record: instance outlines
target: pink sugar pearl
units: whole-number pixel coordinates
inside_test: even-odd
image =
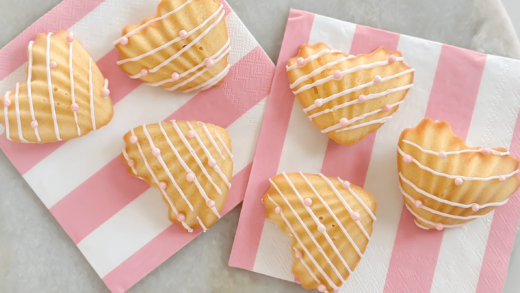
[[[57,67],[57,63],[55,61],[51,61],[49,64],[50,69],[51,68],[53,68]]]
[[[5,107],[9,107],[11,104],[11,100],[9,98],[5,98],[3,102],[3,104]]]
[[[321,99],[317,99],[316,101],[315,99],[314,105],[317,107],[321,107],[323,105],[323,101]]]
[[[215,167],[217,164],[216,160],[214,158],[210,158],[212,159],[209,159],[208,164],[210,167]]]
[[[459,178],[456,178],[455,181],[455,185],[460,186],[463,184],[463,179]]]
[[[297,259],[301,259],[303,256],[301,251],[297,250],[295,252],[295,256]]]
[[[404,156],[403,157],[403,162],[408,164],[409,163],[413,162],[412,161],[412,157],[410,155],[406,155]]]
[[[327,291],[327,287],[323,284],[320,284],[318,287],[318,291],[321,292],[325,292]]]
[[[75,112],[79,110],[79,105],[77,103],[73,103],[72,105],[71,103],[70,109]]]
[[[376,84],[381,83],[382,81],[382,77],[378,75],[377,74],[374,78],[373,82]]]
[[[417,208],[421,208],[423,204],[422,203],[420,200],[416,200],[415,203],[414,203]]]
[[[127,45],[129,41],[127,37],[122,37],[121,39],[120,37],[119,43],[124,46]]]
[[[142,69],[141,72],[141,76],[145,77],[149,75],[149,71],[146,69]]]
[[[195,174],[193,173],[188,173],[186,177],[186,180],[189,182],[193,182],[195,179]]]
[[[349,189],[350,187],[350,182],[348,181],[343,181],[342,183],[342,187],[346,189]]]
[[[308,207],[312,205],[312,199],[308,198],[307,197],[304,201],[304,205]]]
[[[102,92],[102,96],[104,97],[108,97],[110,94],[110,90],[108,89],[103,89]]]
[[[341,118],[339,122],[340,126],[344,127],[348,126],[349,122],[347,118]]]
[[[305,59],[301,57],[300,57],[298,58],[297,59],[297,65],[301,67],[305,65]]]
[[[131,167],[135,166],[135,162],[134,161],[130,159],[131,160],[128,160],[127,164],[129,164],[127,165]]]
[[[178,221],[180,222],[184,222],[185,220],[186,219],[184,214],[182,213],[178,213],[177,218]]]
[[[448,156],[447,155],[446,152],[442,151],[440,152],[439,153],[439,158],[444,159]]]
[[[213,59],[209,58],[205,60],[205,66],[209,68],[211,68],[215,66],[215,61]]]
[[[502,175],[498,177],[498,180],[501,182],[505,182],[506,181],[506,177]]]
[[[489,155],[491,152],[492,151],[488,148],[483,148],[481,151],[481,153],[485,155]]]
[[[276,214],[280,214],[281,212],[281,208],[280,207],[276,207],[274,210]]]
[[[215,207],[215,201],[211,200],[208,200],[207,202],[207,206],[211,208]]]
[[[159,148],[155,148],[152,150],[152,154],[157,157],[161,154],[161,152]]]
[[[133,144],[135,144],[139,141],[138,140],[137,136],[132,135],[130,138],[130,142]]]
[[[396,62],[396,57],[392,55],[388,58],[388,63],[391,64],[395,62]]]
[[[480,210],[480,206],[477,204],[473,204],[472,207],[471,207],[474,212],[476,212]]]
[[[74,34],[70,33],[69,34],[66,38],[67,42],[72,43],[74,39],[73,35]]]
[[[333,77],[336,80],[341,80],[343,77],[343,75],[341,71],[340,70],[336,70],[335,72],[334,70]]]
[[[167,183],[163,182],[160,182],[159,185],[160,189],[164,190],[165,189],[167,188]]]
[[[36,120],[32,120],[30,124],[32,128],[37,128],[38,126],[38,122]]]
[[[351,212],[351,217],[354,221],[358,221],[360,218],[360,214],[357,212],[353,212],[352,214]]]
[[[391,110],[391,106],[387,104],[387,105],[384,106],[383,109],[384,112],[389,112]]]
[[[326,230],[326,228],[323,224],[319,224],[317,228],[319,232],[324,233]]]
[[[194,138],[196,135],[195,131],[191,130],[189,132],[188,130],[187,136],[190,138]]]
[[[180,76],[177,72],[173,72],[175,73],[172,73],[171,78],[173,81],[177,81],[180,77]]]
[[[179,36],[182,38],[180,39],[186,39],[188,37],[188,33],[184,30],[182,30],[179,32]]]
[[[435,224],[435,226],[436,230],[440,231],[444,229],[444,227],[442,223],[439,223]]]
[[[366,96],[364,95],[360,95],[358,98],[358,102],[360,103],[364,103],[366,100]]]

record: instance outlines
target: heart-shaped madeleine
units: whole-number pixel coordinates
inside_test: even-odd
[[[205,231],[210,228],[220,217],[220,213],[225,203],[231,183],[233,168],[232,150],[231,139],[226,130],[211,124],[194,121],[173,121],[146,125],[132,129],[123,137],[126,145],[122,152],[121,159],[128,167],[128,171],[130,175],[143,179],[151,186],[161,190],[163,198],[169,209],[169,218],[172,222],[181,224],[187,231],[192,232],[194,227],[200,227]]]
[[[170,90],[181,90],[185,92],[208,89],[221,83],[230,68],[227,59],[231,49],[225,21],[225,13],[223,5],[217,0],[164,0],[159,3],[156,15],[152,18],[144,19],[140,25],[128,25],[123,29],[122,37],[114,43],[120,54],[121,60],[116,63],[132,78],[140,80],[152,86],[160,86]]]
[[[375,219],[376,203],[371,194],[361,188],[339,178],[327,177],[322,175],[299,173],[282,173],[270,179],[271,187],[267,193],[262,197],[262,201],[266,207],[266,217],[277,225],[283,232],[291,237],[292,252],[294,257],[292,272],[301,282],[303,287],[307,289],[317,289],[321,292],[330,292],[341,287],[357,266],[369,242]]]
[[[27,51],[28,56],[27,81],[15,84],[15,89],[0,97],[4,109],[0,113],[0,121],[4,126],[7,139],[18,142],[45,143],[71,139],[85,135],[91,131],[102,127],[109,123],[113,115],[112,101],[109,97],[108,82],[103,76],[89,54],[83,47],[72,35],[65,31],[61,31],[57,33],[39,33],[35,40],[29,43]]]
[[[426,118],[414,128],[403,130],[398,143],[398,173],[400,180],[400,188],[405,198],[406,207],[413,215],[416,223],[420,228],[441,230],[447,228],[461,226],[472,220],[483,216],[499,206],[506,204],[509,198],[520,186],[519,161],[510,155],[506,148],[498,148],[468,147],[462,138],[455,135],[447,122],[435,122],[430,119]]]
[[[311,46],[302,45],[297,56],[288,61],[287,70],[291,88],[308,116],[319,129],[339,144],[350,145],[362,139],[372,132],[378,130],[385,122],[389,120],[403,102],[408,90],[413,86],[414,70],[405,64],[400,51],[390,52],[385,48],[381,47],[369,54],[353,56],[331,49],[322,42]]]

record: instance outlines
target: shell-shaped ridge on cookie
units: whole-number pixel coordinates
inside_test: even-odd
[[[414,217],[416,225],[423,229],[431,229],[442,230],[446,228],[460,227],[473,220],[481,218],[499,206],[505,205],[520,186],[520,179],[519,172],[520,162],[503,147],[492,148],[483,146],[475,147],[469,147],[462,138],[454,134],[449,123],[444,121],[440,122],[425,117],[415,128],[404,129],[399,139],[397,151],[398,173],[400,184],[399,188],[405,199],[405,206]]]

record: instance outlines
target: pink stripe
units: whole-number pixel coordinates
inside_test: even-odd
[[[455,133],[465,139],[469,130],[471,119],[486,61],[486,55],[479,53],[455,47],[444,45],[441,52],[436,74],[430,96],[426,116],[433,119],[449,121]],[[425,231],[415,226],[412,215],[404,208],[403,209],[389,267],[384,292],[429,292],[431,287],[443,236],[443,232],[431,231]]]
[[[337,176],[346,179],[359,186],[364,186],[365,180],[369,165],[372,151],[376,136],[375,132],[369,135],[361,141],[349,146],[341,145],[329,140],[322,168],[322,173],[329,176]],[[352,44],[350,54],[355,55],[371,52],[384,45],[387,49],[392,51],[397,50],[400,35],[398,34],[369,27],[358,25],[357,24]]]
[[[241,217],[229,263],[229,265],[250,270],[253,268],[264,223],[264,209],[260,202],[260,197],[268,188],[269,183],[266,179],[276,174],[288,126],[290,115],[295,98],[290,89],[285,66],[290,58],[296,55],[301,45],[308,42],[315,14],[291,9],[285,34],[290,37],[284,38],[266,110],[254,160],[255,164],[262,163],[254,169],[246,192],[247,196],[241,211],[249,216]]]
[[[7,76],[24,64],[27,60],[26,55],[26,50],[28,42],[34,39],[38,33],[45,32],[56,32],[60,30],[67,30],[101,4],[105,0],[92,0],[88,1],[74,0],[65,0],[54,8],[49,12],[34,23],[6,46],[0,50],[0,64],[3,64],[0,68],[0,80],[2,80]]]
[[[141,180],[130,179],[123,162],[117,157],[52,207],[50,210],[75,243],[78,243],[98,227],[150,187]],[[232,67],[228,76],[222,85],[217,88],[201,92],[172,114],[167,120],[174,119],[180,119],[199,120],[216,124],[224,128],[228,127],[267,95],[274,67],[260,47],[257,47],[244,57]],[[255,84],[249,85],[243,81],[243,77],[252,74],[248,71],[264,72],[257,77]],[[232,98],[245,96],[250,98],[240,103]]]
[[[102,279],[113,293],[121,293],[127,290],[169,258],[196,237],[203,232],[201,229],[197,229],[192,233],[186,233],[178,224],[173,224],[138,251],[106,276]],[[225,207],[224,205],[223,214],[228,212],[243,200],[252,164],[251,163],[233,177],[231,189]]]
[[[477,293],[483,293],[502,292],[506,279],[511,254],[520,218],[520,189],[512,196],[507,205],[497,208],[494,214],[491,226],[477,287]],[[518,116],[510,149],[511,154],[516,158],[520,158],[520,116]]]
[[[66,141],[44,144],[24,144],[8,141],[4,134],[0,138],[0,147],[18,171],[23,175],[37,164],[64,144]],[[142,83],[137,80],[132,80],[115,64],[119,57],[117,51],[114,49],[109,52],[96,63],[105,77],[109,78],[109,88],[111,92],[110,96],[114,104],[118,102],[131,92]]]

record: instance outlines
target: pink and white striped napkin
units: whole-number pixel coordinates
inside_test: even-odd
[[[495,147],[500,146],[509,147],[513,156],[520,157],[520,61],[475,52],[434,42],[337,20],[294,9],[290,14],[269,100],[247,189],[238,230],[229,264],[282,279],[295,281],[291,271],[292,260],[290,241],[276,226],[266,220],[260,198],[269,188],[268,178],[283,171],[323,172],[326,176],[339,176],[367,189],[374,195],[378,203],[377,217],[371,241],[362,261],[340,292],[502,292],[516,230],[520,216],[520,196],[515,194],[506,206],[500,207],[486,217],[473,221],[464,228],[441,231],[424,231],[415,226],[412,215],[403,206],[403,199],[398,187],[396,146],[401,130],[417,125],[424,117],[449,121],[455,133],[466,139],[469,145]],[[351,146],[343,146],[330,141],[309,121],[289,87],[285,66],[289,58],[296,55],[301,44],[325,42],[332,48],[355,55],[372,51],[381,46],[402,52],[406,63],[416,69],[414,86],[396,114],[377,132]]]
[[[222,212],[226,213],[242,201],[249,175],[259,132],[274,71],[274,65],[236,15],[224,1],[225,16],[231,42],[229,61],[232,66],[223,84],[216,88],[201,92],[186,93],[171,92],[148,86],[129,78],[116,64],[119,55],[111,43],[120,37],[121,29],[127,24],[138,23],[144,18],[153,15],[159,1],[149,0],[65,0],[0,51],[0,93],[12,89],[16,82],[25,80],[26,60],[26,45],[40,32],[54,32],[63,29],[73,33],[96,61],[101,71],[110,81],[110,88],[115,114],[109,126],[72,141],[40,145],[9,142],[4,135],[0,136],[0,147],[23,177],[65,230],[112,292],[124,292],[140,280],[201,233],[200,228],[189,235],[177,225],[172,225],[167,218],[167,207],[162,201],[160,191],[152,188],[142,181],[128,176],[124,164],[120,162],[119,155],[124,144],[122,138],[128,130],[141,124],[173,119],[187,119],[204,121],[226,128],[232,138],[234,157],[234,175],[228,200]]]

